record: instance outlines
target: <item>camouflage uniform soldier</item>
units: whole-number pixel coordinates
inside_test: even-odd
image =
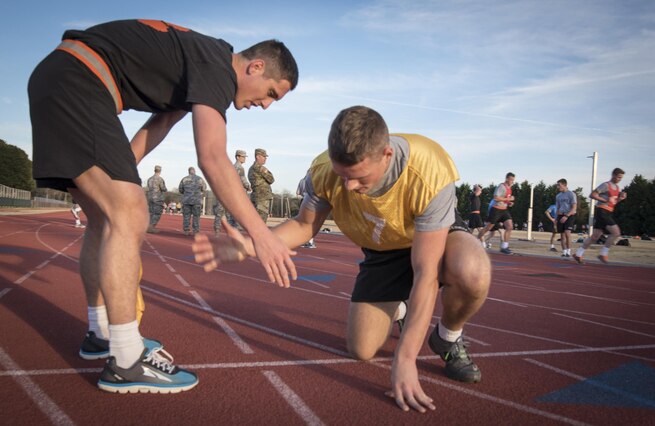
[[[196,175],[193,166],[188,168],[189,175],[182,179],[179,186],[179,191],[182,197],[183,228],[186,235],[192,235],[199,232],[199,220],[202,208],[202,198],[206,188],[205,181],[200,177]],[[190,230],[190,216],[193,215],[193,234]]]
[[[215,215],[214,228],[215,233],[219,233],[222,227],[220,221],[223,216],[227,216],[227,220],[230,225],[234,227],[239,226],[230,212],[226,211],[217,198],[213,207],[213,214]],[[251,186],[245,174],[243,163],[245,163],[247,156],[246,152],[243,150],[237,150],[235,154],[235,161],[234,166],[237,173],[241,180],[244,189],[247,193],[251,193]]]
[[[263,221],[266,222],[269,214],[270,206],[273,195],[270,185],[274,182],[274,178],[272,174],[264,165],[268,156],[264,149],[258,148],[255,151],[255,161],[248,171],[248,179],[251,185],[252,190],[251,197],[252,202]]]
[[[245,170],[243,164],[245,163],[247,156],[246,151],[242,150],[237,150],[235,154],[235,161],[234,166],[241,180],[243,188],[248,194],[252,192],[251,186],[245,173]],[[235,227],[238,225],[236,221],[228,211],[227,216],[228,222]]]
[[[167,190],[164,180],[160,175],[162,166],[156,165],[154,169],[155,174],[147,180],[147,195],[149,210],[150,220],[147,232],[155,234],[160,232],[155,228],[160,219],[163,210],[164,196]]]

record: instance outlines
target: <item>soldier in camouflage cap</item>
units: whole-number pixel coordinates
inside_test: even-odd
[[[161,172],[161,166],[156,165],[154,169],[155,174],[147,180],[147,196],[150,219],[149,226],[147,230],[148,233],[159,233],[159,230],[155,228],[160,219],[163,210],[164,196],[167,190],[164,179],[160,176]]]
[[[238,225],[231,213],[224,208],[220,202],[216,198],[213,208],[213,212],[215,216],[214,223],[214,231],[217,235],[222,229],[221,222],[221,217],[226,216],[229,224],[234,227],[238,227]],[[247,194],[251,192],[251,186],[245,174],[243,163],[245,163],[247,156],[246,151],[238,149],[235,154],[235,161],[234,166],[241,181],[243,187]]]
[[[257,211],[264,222],[266,222],[269,214],[270,206],[273,195],[271,188],[271,184],[275,181],[272,174],[264,165],[268,156],[264,149],[258,148],[255,151],[255,161],[248,171],[248,179],[252,188],[251,199]]]
[[[189,175],[182,179],[179,186],[179,191],[182,197],[183,228],[186,235],[192,235],[199,232],[199,219],[202,212],[202,201],[206,187],[205,181],[201,177],[197,176],[193,167],[188,168]],[[190,229],[190,219],[193,215],[193,234]]]

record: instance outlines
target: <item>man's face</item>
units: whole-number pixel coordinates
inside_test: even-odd
[[[242,164],[245,163],[246,159],[246,156],[238,155],[236,157],[238,162]]]
[[[235,109],[240,110],[244,108],[259,107],[266,109],[275,101],[282,99],[289,91],[291,87],[290,82],[286,80],[276,81],[274,79],[264,77],[264,72],[265,66],[263,60],[253,60],[247,67],[245,72],[241,75],[237,74],[238,84],[236,93],[233,101]]]
[[[506,178],[506,182],[505,182],[508,186],[512,186],[514,184],[515,178],[514,176],[510,176]]]
[[[380,157],[376,159],[370,156],[366,157],[357,164],[350,166],[345,166],[336,162],[332,162],[333,171],[342,178],[345,188],[349,191],[353,191],[360,194],[364,194],[377,187],[384,175],[389,165],[393,152],[392,148],[387,146]]]
[[[617,184],[621,181],[624,175],[622,174],[614,174],[616,175],[612,175],[612,183]]]
[[[565,192],[567,190],[567,186],[562,183],[558,182],[557,185],[557,187],[558,191],[563,192]]]
[[[260,154],[256,154],[256,161],[257,163],[262,165],[266,163],[267,157],[265,156]]]

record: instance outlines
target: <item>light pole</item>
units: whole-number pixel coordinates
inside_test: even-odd
[[[597,166],[598,160],[598,152],[594,152],[592,156],[588,156],[587,158],[592,158],[592,173],[591,188],[590,195],[592,191],[593,192],[596,187]],[[595,200],[590,197],[590,202],[589,221],[588,226],[589,224],[589,235],[591,236],[593,229],[595,203]]]
[[[527,232],[527,239],[528,241],[532,241],[532,230],[533,208],[534,186],[535,185],[530,185],[530,202],[528,212],[528,219],[527,223],[528,227]]]

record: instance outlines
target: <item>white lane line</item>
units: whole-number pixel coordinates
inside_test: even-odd
[[[490,330],[496,331],[502,333],[519,336],[526,337],[531,339],[553,343],[585,349],[590,348],[587,346],[581,345],[556,339],[553,339],[535,335],[524,333],[508,330],[472,323],[467,323],[467,327],[477,327]],[[650,360],[652,359],[635,355],[622,353],[612,352],[608,349],[608,353],[610,353],[633,359]]]
[[[508,407],[515,410],[532,414],[557,421],[567,424],[579,426],[586,426],[590,424],[582,422],[577,420],[548,412],[512,401],[504,399],[467,388],[456,385],[452,383],[439,380],[429,377],[423,375],[419,375],[419,379],[423,381],[450,389],[470,396],[475,397]],[[391,371],[391,367],[385,364],[373,363],[375,365]]]
[[[489,298],[488,296],[486,300],[497,301],[495,302],[505,303],[511,305],[520,307],[524,308],[528,307],[526,305],[515,302],[508,301],[506,300],[498,299],[490,297]]]
[[[544,309],[552,311],[557,311],[576,314],[590,316],[598,317],[620,321],[649,325],[655,325],[655,322],[651,322],[635,320],[622,317],[613,316],[573,310],[560,308],[556,307],[546,306],[528,303],[522,302],[513,302],[515,303],[519,303],[529,307]]]
[[[68,415],[56,404],[48,396],[41,388],[28,377],[24,375],[15,375],[13,377],[16,383],[21,386],[27,395],[38,407],[45,416],[55,425],[74,425],[74,423]],[[19,370],[20,368],[6,352],[0,346],[0,363],[5,370]]]
[[[182,285],[186,287],[190,287],[190,284],[179,274],[175,274],[175,276]]]
[[[204,310],[207,311],[212,312],[213,310],[211,306],[195,291],[194,290],[190,290],[189,292]]]
[[[0,291],[0,298],[1,298],[13,289],[11,288],[5,288],[1,290]]]
[[[54,248],[45,242],[41,239],[40,234],[41,229],[50,225],[48,224],[44,224],[35,231],[35,235],[37,239],[42,245],[51,250],[54,254],[52,258],[53,259],[58,256],[61,256],[74,262],[79,263],[78,259],[68,256],[64,252],[80,239],[83,238],[84,234],[80,235],[75,239],[67,246],[63,250],[58,250]]]
[[[313,284],[323,288],[331,288],[327,285],[323,284],[316,282],[316,281],[305,278],[301,278],[303,279],[299,279],[299,281],[305,281]]]
[[[273,371],[264,371],[262,372],[271,383],[292,408],[302,419],[307,425],[317,426],[325,424],[320,419],[298,395]]]
[[[35,231],[35,235],[37,239],[42,245],[51,250],[54,254],[47,260],[43,262],[34,269],[28,272],[16,280],[13,284],[21,284],[33,275],[38,270],[43,268],[49,264],[53,260],[59,256],[61,256],[74,262],[79,263],[78,259],[73,258],[62,253],[69,248],[81,238],[83,237],[83,235],[78,237],[69,244],[61,251],[57,250],[43,241],[41,238],[39,233],[41,229],[50,225],[48,224],[43,224]]]
[[[247,320],[217,311],[211,308],[208,310],[203,306],[199,306],[190,302],[149,287],[141,285],[142,290],[151,292],[160,296],[191,307],[199,308],[230,321],[234,322],[272,334],[307,346],[310,346],[323,351],[346,357],[348,354],[343,351],[321,344],[285,333]]]
[[[45,261],[36,267],[35,269],[42,269],[44,267],[48,264],[49,264],[50,260],[47,260]]]
[[[26,280],[33,274],[37,271],[33,270],[31,271],[30,271],[15,281],[14,284],[21,284]]]
[[[289,367],[323,365],[367,363],[347,357],[340,358],[318,359],[309,360],[305,359],[276,361],[234,362],[194,364],[178,364],[183,368],[196,370],[201,369],[236,369],[259,368]],[[579,353],[605,352],[609,350],[630,350],[655,349],[655,345],[639,345],[619,347],[544,350],[488,353],[470,353],[473,358],[496,358],[519,357],[545,355]],[[103,368],[68,368],[66,369],[20,370],[16,369],[4,371],[0,371],[0,377],[19,376],[34,376],[95,374],[101,372]],[[393,357],[377,357],[368,362],[389,363],[393,362]],[[441,359],[438,355],[417,356],[419,360],[428,361]]]
[[[214,320],[233,341],[238,348],[245,354],[253,354],[254,352],[250,346],[232,329],[226,321],[219,317],[213,316]]]
[[[639,332],[629,329],[613,326],[606,324],[576,317],[562,314],[553,312],[552,315],[560,316],[563,317],[595,325],[612,329],[619,330],[623,332],[628,333],[654,338],[655,338],[655,335],[644,333]]]
[[[191,285],[163,258],[150,242],[148,242],[149,245],[156,255],[157,255],[176,278],[184,287],[189,288],[189,292],[191,295],[206,312],[214,313],[213,309],[196,290],[191,290]],[[254,352],[250,346],[239,336],[237,332],[233,329],[220,317],[213,316],[214,321],[220,326],[227,336],[231,338],[234,343],[243,354],[253,354]]]
[[[593,379],[577,375],[577,374],[567,371],[533,359],[526,358],[525,361],[557,373],[580,381],[584,381],[587,384],[604,390],[625,398],[635,401],[641,405],[645,405],[651,408],[655,408],[655,400],[651,399],[647,399],[640,396],[606,384]]]

